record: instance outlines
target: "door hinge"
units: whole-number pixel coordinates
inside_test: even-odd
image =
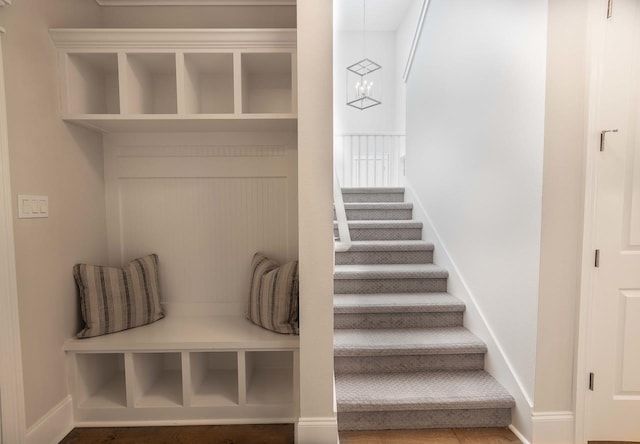
[[[608,0],[607,13],[607,19],[609,19],[612,17],[613,11],[613,0]]]
[[[605,130],[601,131],[600,138],[600,150],[601,152],[605,150],[605,144],[606,134],[611,132],[612,133],[616,133],[620,130],[616,129],[613,129],[609,130]]]
[[[599,268],[600,262],[600,250],[598,249],[595,250],[595,255],[594,266],[597,268]]]
[[[588,387],[590,391],[594,391],[594,373],[592,372],[590,373],[589,374],[589,387]]]

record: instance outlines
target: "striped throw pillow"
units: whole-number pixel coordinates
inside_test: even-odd
[[[294,261],[280,266],[260,253],[255,253],[251,267],[251,287],[250,291],[247,318],[256,324],[266,329],[283,334],[298,334],[298,262]]]
[[[159,302],[159,269],[158,257],[155,253],[132,261],[123,268],[118,268],[81,264],[75,265],[73,269],[74,278],[79,291],[82,315],[85,325],[77,335],[78,339],[108,334],[148,324],[163,318],[164,314]]]

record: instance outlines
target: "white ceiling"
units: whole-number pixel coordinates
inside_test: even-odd
[[[411,3],[422,0],[366,0],[366,31],[395,31],[398,27],[405,15]],[[363,8],[363,0],[334,0],[334,24],[337,30],[362,30]]]

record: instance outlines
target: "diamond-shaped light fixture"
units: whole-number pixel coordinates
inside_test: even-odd
[[[366,43],[366,0],[363,0],[363,20],[362,29],[363,59],[347,67],[346,85],[347,105],[363,110],[381,104],[382,81],[381,70],[381,65],[365,57]]]
[[[347,105],[363,110],[383,103],[378,99],[381,88],[381,82],[379,72],[382,66],[366,58],[346,68],[347,70]]]

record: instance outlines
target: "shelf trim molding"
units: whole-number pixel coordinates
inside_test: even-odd
[[[158,49],[236,49],[240,50],[248,48],[289,48],[294,49],[296,45],[296,29],[290,29],[117,29],[89,29],[73,28],[71,29],[50,29],[50,35],[57,48],[68,51],[77,50],[87,50],[91,52],[100,52],[105,50]]]
[[[295,6],[295,0],[96,0],[96,3],[101,6],[189,6]],[[10,0],[0,0],[1,1],[6,1],[10,3]]]

